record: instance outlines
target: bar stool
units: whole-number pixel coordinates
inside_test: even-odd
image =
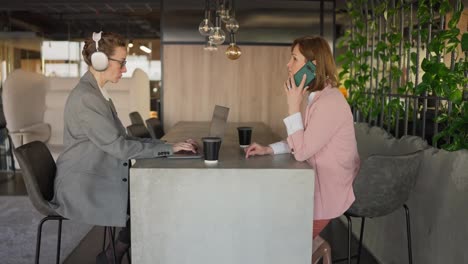
[[[40,222],[38,226],[36,245],[35,264],[39,263],[41,241],[42,229],[43,223],[49,220],[54,220],[58,221],[58,232],[57,243],[56,264],[60,263],[61,231],[62,233],[62,221],[67,219],[59,215],[48,203],[53,197],[54,191],[54,184],[56,169],[56,164],[45,144],[39,141],[35,141],[21,146],[15,149],[14,153],[22,169],[23,177],[29,197],[35,209],[40,213],[45,216]]]
[[[56,173],[56,164],[50,152],[44,143],[39,141],[34,141],[21,146],[15,149],[14,152],[22,169],[23,177],[29,197],[35,209],[40,213],[45,216],[40,222],[38,226],[36,245],[35,262],[37,264],[39,263],[41,243],[42,229],[43,224],[47,221],[52,220],[58,221],[57,245],[56,258],[56,264],[60,263],[61,238],[62,228],[62,221],[68,219],[61,216],[52,208],[48,202],[53,198],[54,192],[54,184]],[[113,247],[114,259],[115,262],[115,247]],[[111,237],[113,237],[113,233],[111,231]]]
[[[407,236],[408,258],[410,264],[412,263],[412,257],[411,234],[409,207],[405,204],[409,197],[410,192],[415,184],[422,158],[423,149],[409,154],[391,156],[387,155],[370,155],[362,164],[359,173],[353,183],[354,192],[356,197],[355,201],[344,215],[345,215],[348,221],[348,263],[351,263],[351,232],[352,228],[351,221],[351,217],[358,217],[362,218],[357,259],[357,263],[359,263],[361,253],[364,230],[365,218],[381,217],[389,214],[402,207],[405,209]]]
[[[129,112],[129,117],[132,125],[144,125],[144,122],[142,117],[139,112],[135,111],[130,113]]]
[[[150,118],[145,121],[146,123],[146,125],[150,134],[153,139],[159,139],[163,137],[164,135],[165,134],[163,128],[162,130],[162,125],[160,120],[156,118]]]
[[[145,125],[139,124],[133,124],[126,127],[128,135],[135,137],[144,138],[152,138],[152,137],[149,131],[146,127]]]

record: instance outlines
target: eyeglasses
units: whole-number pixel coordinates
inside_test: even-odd
[[[126,60],[119,60],[111,58],[108,58],[109,60],[117,62],[121,65],[120,66],[121,69],[125,67],[127,62]]]

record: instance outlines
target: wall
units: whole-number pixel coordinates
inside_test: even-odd
[[[210,121],[215,104],[230,107],[229,121],[236,122],[261,121],[272,127],[273,131],[282,137],[286,135],[282,120],[287,114],[287,104],[284,95],[283,84],[287,75],[286,65],[290,55],[290,46],[240,46],[243,52],[241,57],[235,61],[228,60],[224,53],[226,46],[221,46],[217,52],[204,51],[202,45],[167,45],[163,45],[163,95],[164,125],[166,131],[179,121]]]

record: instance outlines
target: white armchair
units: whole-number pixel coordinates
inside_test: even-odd
[[[45,108],[46,78],[42,75],[21,70],[14,70],[5,81],[3,93],[3,105],[7,127],[15,147],[31,141],[38,140],[46,142],[50,136],[50,126],[43,123],[44,110]]]
[[[6,123],[15,147],[37,140],[46,143],[55,160],[63,149],[64,107],[69,93],[78,84],[79,78],[46,77],[40,74],[15,69],[8,77],[4,85],[3,101]],[[146,73],[137,68],[131,78],[124,78],[116,84],[110,84],[106,87],[115,105],[120,118],[124,126],[130,125],[129,112],[137,111],[149,117],[150,102],[149,79]]]

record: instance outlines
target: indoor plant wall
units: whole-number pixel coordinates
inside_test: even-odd
[[[457,26],[464,7],[459,0],[453,7],[448,0],[431,0],[419,1],[417,6],[412,6],[410,1],[360,1],[347,1],[347,6],[352,25],[345,33],[341,46],[347,45],[347,51],[338,57],[337,61],[342,64],[342,70],[339,75],[350,95],[348,100],[352,107],[357,121],[365,121],[385,128],[398,136],[402,134],[402,125],[411,135],[412,125],[420,132],[424,129],[423,135],[428,133],[433,139],[427,138],[435,147],[438,143],[446,150],[468,149],[468,136],[467,71],[468,67],[467,58],[460,55],[467,53],[468,37],[466,32],[462,34]],[[430,114],[426,104],[435,102],[437,106],[435,110],[437,118]],[[438,127],[442,130],[432,137],[429,131]],[[413,25],[413,16],[405,21],[403,15],[415,13]],[[420,128],[424,117],[426,128]],[[411,124],[413,115],[418,124]],[[446,24],[446,14],[452,15]],[[443,57],[448,58],[444,64]],[[439,27],[433,27],[438,22]]]

